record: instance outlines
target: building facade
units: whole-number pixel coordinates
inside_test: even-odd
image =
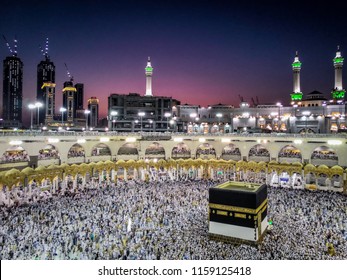
[[[22,125],[22,118],[23,82],[23,63],[19,57],[18,57],[16,52],[11,56],[6,57],[3,61],[3,123],[3,127],[15,127],[20,128]]]
[[[99,119],[99,99],[96,97],[92,97],[88,99],[88,125],[90,128],[94,128],[98,127]]]
[[[47,122],[51,122],[55,114],[55,66],[53,62],[52,62],[47,54],[45,54],[45,59],[41,61],[37,66],[37,93],[36,97],[37,101],[43,104],[42,108],[39,112],[39,118],[38,123],[43,124],[47,124]]]
[[[176,124],[172,122],[177,116],[177,110],[175,109],[181,103],[171,97],[151,96],[142,96],[138,93],[120,94],[113,93],[108,97],[109,119],[109,129],[112,130],[128,132],[137,131],[156,131],[164,132],[169,130],[173,130]]]

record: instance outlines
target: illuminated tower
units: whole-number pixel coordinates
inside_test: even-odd
[[[297,51],[294,60],[293,64],[292,62],[293,76],[293,92],[291,95],[291,105],[295,105],[302,100],[303,95],[300,89],[300,76],[301,64],[302,64],[299,60],[298,53]]]
[[[146,79],[146,91],[145,96],[153,96],[152,91],[152,79],[153,67],[151,65],[150,57],[148,57],[147,65],[145,69]]]
[[[44,122],[46,125],[53,121],[53,120],[55,113],[55,88],[56,84],[54,83],[48,82],[44,82],[41,88],[43,92],[43,97],[42,101],[40,99],[40,103],[41,101],[43,105],[44,110],[42,110],[44,113]],[[40,116],[41,118],[41,113]]]
[[[92,127],[96,127],[98,126],[99,114],[99,99],[96,97],[90,97],[92,98],[88,99],[88,110],[90,111],[89,122],[89,126]]]
[[[11,56],[6,57],[3,61],[3,116],[4,124],[9,127],[20,127],[22,123],[22,101],[23,97],[22,93],[23,79],[23,63],[19,57],[17,57],[17,39],[14,40],[14,49],[11,48],[5,37],[6,44],[9,49]]]
[[[344,98],[345,94],[345,90],[343,89],[342,82],[342,70],[344,58],[341,56],[341,52],[339,47],[338,45],[335,58],[333,60],[335,71],[335,84],[334,88],[332,92],[332,98],[333,98],[335,102],[342,101]]]
[[[71,80],[64,83],[63,94],[63,106],[66,110],[66,121],[70,123],[72,123],[74,120],[74,110],[75,112],[74,103],[75,105],[74,99],[76,91],[77,91],[73,84],[73,80],[71,78]]]
[[[37,66],[37,90],[36,97],[37,101],[43,103],[43,108],[39,112],[39,123],[43,123],[48,124],[46,123],[54,119],[53,118],[55,111],[55,67],[54,63],[50,59],[48,52],[48,46],[49,42],[47,37],[46,41],[45,50],[40,47],[42,55],[45,57]],[[48,118],[46,121],[46,116]]]

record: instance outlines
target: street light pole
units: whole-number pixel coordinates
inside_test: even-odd
[[[37,126],[39,127],[40,122],[39,117],[39,111],[41,106],[42,108],[43,104],[40,102],[36,102],[35,105],[36,108],[37,106]]]
[[[31,113],[31,122],[30,129],[32,132],[33,126],[33,110],[37,107],[33,104],[29,104],[28,107]]]
[[[111,111],[110,116],[111,114],[112,124],[112,131],[114,131],[114,127],[115,121],[114,117],[118,115],[118,112],[116,111]]]
[[[88,129],[88,118],[91,111],[86,109],[84,112],[84,113],[86,117],[86,132]]]
[[[142,119],[144,115],[145,117],[145,112],[139,112],[138,115],[140,118],[140,130],[142,133]]]
[[[276,104],[278,107],[278,131],[282,130],[281,129],[281,110],[282,104],[279,102],[276,103]]]
[[[151,119],[149,120],[150,126],[150,133],[152,130],[153,120]]]
[[[64,112],[68,110],[67,109],[63,107],[62,108],[61,106],[60,111],[62,115],[62,120],[61,118],[62,126],[63,127],[64,126],[63,117]]]
[[[217,113],[216,116],[218,119],[218,126],[217,124],[218,130],[218,134],[220,132],[220,128],[219,123],[220,125],[220,119],[222,116],[222,114],[221,113]]]
[[[303,111],[302,113],[305,117],[305,135],[307,135],[307,120],[308,116],[312,113],[309,111]]]
[[[166,117],[167,123],[167,130],[169,130],[169,118],[171,115],[171,113],[167,112],[163,115]]]

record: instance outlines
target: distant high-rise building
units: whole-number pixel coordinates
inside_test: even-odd
[[[41,51],[45,58],[37,65],[37,97],[36,95],[37,102],[43,103],[43,106],[39,113],[39,123],[43,124],[53,119],[55,112],[55,67],[54,63],[50,59],[48,52],[48,39],[47,37],[46,42],[45,50],[41,49]],[[46,115],[49,118],[46,121]]]
[[[98,126],[99,114],[99,99],[96,97],[90,97],[92,98],[88,99],[88,110],[90,111],[89,116],[89,121],[88,123],[89,127],[96,127]]]
[[[11,48],[7,42],[7,45],[12,55],[7,57],[3,62],[3,121],[5,126],[12,127],[20,127],[22,124],[22,102],[23,96],[22,92],[23,82],[23,63],[17,55],[17,40],[14,40],[14,52]]]
[[[63,95],[63,106],[66,110],[66,121],[69,123],[73,123],[74,119],[75,109],[74,105],[75,103],[74,98],[77,90],[76,89],[73,84],[73,80],[72,79],[69,81],[64,82]]]
[[[84,105],[84,84],[83,83],[79,83],[75,84],[75,86],[76,90],[74,100],[74,109],[75,107],[74,118],[80,117],[78,115],[79,112],[82,112],[83,115]]]

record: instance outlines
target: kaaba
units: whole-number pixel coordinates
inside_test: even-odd
[[[266,231],[268,223],[267,220],[267,185],[262,185],[250,183],[229,181],[209,189],[209,236],[214,239],[225,241],[257,244],[261,241]]]

